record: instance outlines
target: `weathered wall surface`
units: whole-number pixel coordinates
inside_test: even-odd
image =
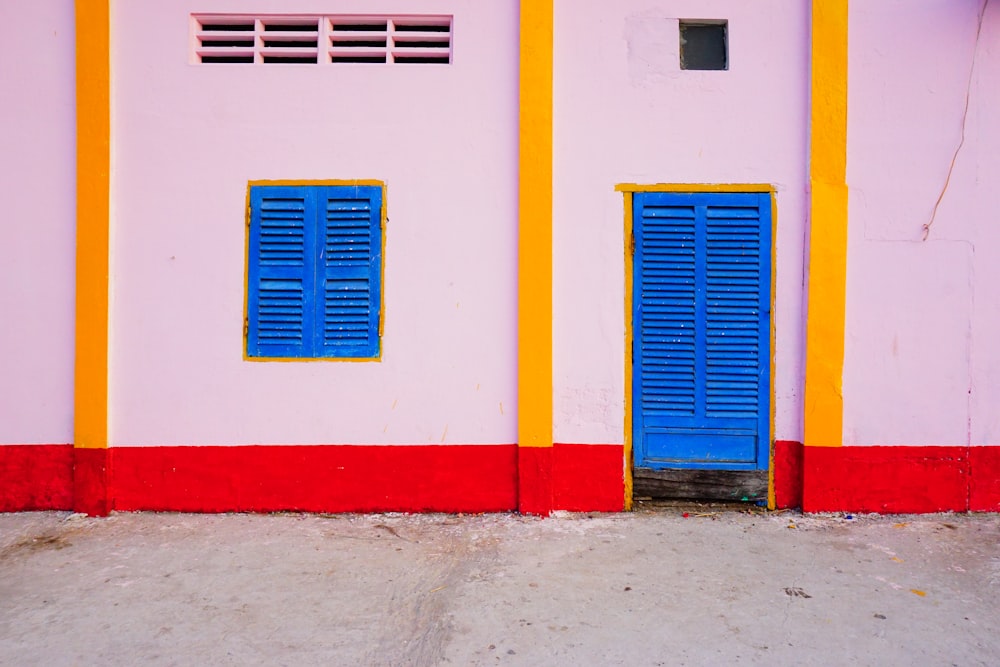
[[[5,166],[0,188],[4,208],[0,231],[0,444],[38,444],[73,442],[73,396],[75,256],[75,136],[73,3],[69,0],[50,0],[28,3],[4,3],[0,8],[0,77],[3,101],[0,105],[0,150]]]
[[[850,23],[848,180],[850,213],[844,378],[844,442],[848,445],[1000,445],[1000,280],[1000,212],[995,197],[1000,179],[1000,85],[1000,5],[974,0],[882,0],[851,3]]]
[[[617,183],[771,184],[776,188],[775,405],[775,438],[802,441],[803,247],[807,200],[806,196],[809,3],[775,0],[748,4],[729,0],[659,2],[655,6],[636,0],[595,5],[559,0],[555,3],[554,86],[554,430],[557,443],[622,443],[625,418],[625,279],[623,195],[613,190]],[[729,19],[730,70],[726,71],[680,71],[678,19]]]
[[[146,2],[113,3],[112,22],[113,137],[110,415],[112,445],[511,443],[516,441],[516,287],[517,5],[505,2],[476,3],[429,0],[419,6],[420,13],[455,14],[452,65],[191,65],[188,16],[193,12],[273,13],[276,3],[260,1]],[[248,179],[380,179],[387,183],[388,219],[385,254],[383,361],[379,363],[307,362],[247,362],[242,359],[245,197]],[[305,14],[413,14],[412,2],[297,2],[293,11]]]

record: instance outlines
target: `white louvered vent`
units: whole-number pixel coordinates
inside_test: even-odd
[[[398,17],[376,16],[297,16],[193,15],[193,62],[208,64],[233,63],[256,64],[331,64],[354,63],[447,64],[451,62],[452,16],[418,16]]]

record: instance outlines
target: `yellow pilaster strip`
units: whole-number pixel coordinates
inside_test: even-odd
[[[843,410],[842,379],[844,358],[848,198],[846,182],[847,136],[848,0],[812,0],[810,187],[811,191],[805,389],[805,445],[810,446],[839,446],[843,444]]]
[[[108,442],[108,304],[110,110],[109,0],[75,0],[76,20],[77,211],[75,391],[74,414],[74,444],[80,448],[107,448]]]
[[[518,383],[518,442],[521,447],[551,447],[553,442],[552,319],[552,93],[553,61],[553,0],[522,0],[520,4],[519,172]]]

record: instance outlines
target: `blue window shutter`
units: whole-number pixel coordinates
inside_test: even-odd
[[[312,302],[315,291],[316,236],[315,227],[315,198],[308,187],[257,186],[251,188],[250,217],[247,354],[251,357],[307,357],[313,354],[312,334],[314,327]]]
[[[321,246],[318,267],[318,283],[320,297],[316,303],[316,321],[315,344],[322,356],[370,358],[379,356],[379,324],[381,301],[381,225],[382,189],[375,186],[332,186],[322,189],[319,197]]]

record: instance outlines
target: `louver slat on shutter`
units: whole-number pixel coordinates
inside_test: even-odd
[[[248,356],[297,357],[308,355],[311,349],[312,314],[306,306],[308,295],[313,292],[315,276],[315,232],[311,221],[314,216],[315,205],[307,190],[291,187],[254,188],[251,194],[251,222],[249,256],[249,275],[252,287],[249,291],[248,316]]]
[[[381,244],[381,188],[368,186],[329,188],[321,201],[323,245],[321,252],[320,276],[323,298],[317,300],[317,321],[322,323],[317,332],[317,347],[323,350],[323,356],[370,358],[379,355],[379,335]]]

